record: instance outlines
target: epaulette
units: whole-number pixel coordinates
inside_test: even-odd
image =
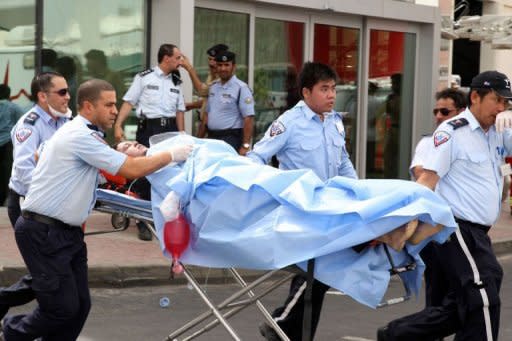
[[[455,130],[461,127],[465,126],[469,124],[468,120],[465,118],[457,118],[457,119],[450,121],[447,123],[453,127],[453,130]]]
[[[145,70],[139,73],[139,76],[143,77],[153,72],[155,70],[151,68],[146,70]]]
[[[39,119],[39,115],[35,112],[31,112],[25,117],[24,122],[25,123],[32,125],[35,125],[35,122]]]
[[[87,124],[87,127],[90,129],[95,131],[99,134],[104,138],[105,137],[105,133],[99,129],[96,125],[91,124]]]
[[[180,74],[179,70],[175,70],[171,72],[171,75],[173,83],[177,86],[181,84],[182,82],[181,78],[181,74]]]

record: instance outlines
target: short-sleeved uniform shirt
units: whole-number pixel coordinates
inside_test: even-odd
[[[414,178],[413,169],[418,166],[422,167],[425,159],[430,152],[429,151],[433,144],[432,141],[432,133],[427,135],[423,136],[416,146],[414,155],[409,168],[410,173],[412,178]],[[416,180],[418,179],[413,179]]]
[[[500,168],[504,161],[505,156],[510,155],[512,150],[512,131],[508,130],[503,133],[497,133],[493,125],[485,132],[469,109],[466,110],[452,119],[442,123],[436,130],[431,141],[433,145],[428,156],[424,161],[423,168],[436,172],[440,179],[437,186],[437,191],[451,206],[454,216],[464,220],[484,225],[492,225],[498,218],[501,206],[501,197],[503,181]]]
[[[68,121],[68,118],[60,117],[56,120],[54,119],[38,105],[36,105],[21,117],[11,131],[11,138],[13,145],[13,161],[11,177],[9,183],[9,187],[17,193],[23,196],[27,193],[31,180],[33,171],[36,165],[35,158],[35,154],[40,144],[52,137],[54,133]]]
[[[234,129],[243,128],[244,124],[244,118],[250,116],[254,116],[254,100],[251,92],[247,84],[240,80],[234,74],[224,85],[218,80],[214,81],[210,86],[208,99],[206,107],[206,111],[208,114],[208,128],[213,130]]]
[[[79,114],[75,119],[64,126],[46,143],[32,177],[32,182],[24,202],[21,206],[22,210],[27,210],[57,219],[73,226],[79,226],[84,222],[90,213],[95,203],[95,193],[99,178],[99,168],[115,175],[128,157],[124,154],[116,151],[109,146],[103,139],[102,133],[88,127],[89,121]]]
[[[294,107],[283,114],[269,127],[264,136],[247,156],[260,164],[266,164],[274,154],[278,159],[280,168],[285,170],[304,169],[312,169],[320,179],[324,181],[338,175],[354,178],[358,178],[349,157],[345,145],[345,132],[341,115],[334,111],[327,113],[324,117],[324,121],[306,105],[305,101],[300,101]]]
[[[3,146],[11,140],[10,135],[12,129],[19,119],[24,113],[18,105],[7,100],[0,100],[0,146]]]
[[[136,75],[130,87],[122,99],[136,107],[136,115],[140,118],[142,114],[147,118],[176,117],[176,112],[185,112],[185,104],[181,86],[174,83],[172,74],[165,75],[163,71],[157,66],[156,66]]]

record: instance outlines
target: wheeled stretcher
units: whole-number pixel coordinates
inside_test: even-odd
[[[208,307],[206,311],[167,336],[164,340],[176,340],[184,334],[196,328],[191,334],[183,338],[183,340],[190,340],[208,331],[221,323],[235,341],[241,339],[228,321],[229,318],[253,304],[257,306],[266,322],[273,327],[283,340],[289,340],[285,334],[273,320],[270,313],[261,302],[260,299],[288,281],[296,273],[305,273],[309,284],[313,281],[314,261],[308,261],[307,272],[294,265],[276,270],[266,271],[258,278],[249,283],[245,280],[235,268],[229,268],[229,272],[236,283],[240,284],[240,289],[217,305],[210,299],[186,264],[182,264],[184,271],[183,273],[187,280]],[[110,190],[98,189],[95,210],[111,214],[117,221],[119,218],[136,219],[145,223],[149,230],[158,238],[158,234],[155,228],[152,212],[151,202],[139,199]],[[415,269],[416,265],[412,257],[410,262],[402,266],[396,266],[387,245],[383,244],[372,247],[383,247],[389,262],[390,275],[399,275]],[[383,307],[407,301],[411,296],[411,290],[405,281],[401,281],[405,290],[402,296],[383,300],[377,307]],[[309,328],[310,304],[308,304],[308,297],[306,291],[305,306],[305,319],[303,335],[310,335]],[[114,229],[105,231],[96,231],[88,234],[115,232],[124,231],[128,224],[114,225]]]

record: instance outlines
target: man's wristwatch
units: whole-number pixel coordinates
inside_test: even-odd
[[[242,147],[246,149],[250,149],[250,147],[251,147],[249,143],[246,143],[242,144]]]

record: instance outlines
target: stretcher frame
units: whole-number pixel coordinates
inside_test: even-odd
[[[249,306],[255,304],[267,324],[271,326],[283,341],[289,341],[288,337],[274,320],[269,312],[260,300],[262,298],[290,280],[296,274],[306,275],[307,282],[304,303],[303,340],[311,341],[312,287],[314,268],[314,259],[307,262],[307,272],[294,265],[281,269],[267,271],[251,282],[247,282],[234,267],[227,270],[241,288],[218,304],[214,303],[186,265],[180,262],[184,269],[183,274],[189,283],[209,309],[163,338],[167,341],[176,341],[182,335],[194,328],[203,324],[205,325],[180,340],[192,340],[220,324],[224,327],[233,340],[240,341],[240,337],[227,320]],[[151,209],[118,202],[112,199],[101,198],[97,200],[94,210],[127,218],[133,218],[143,222],[157,239],[157,235],[153,220]],[[380,308],[404,302],[411,298],[411,291],[408,285],[398,276],[404,288],[404,295],[384,300],[376,308]],[[414,270],[416,266],[415,262],[399,267],[395,266],[387,245],[383,244],[387,256],[391,266],[390,275],[398,275],[404,272]],[[120,227],[113,226],[113,229],[85,233],[91,235],[123,231],[127,229],[128,223]],[[102,190],[131,198],[131,200],[139,200],[117,192],[108,190]],[[204,322],[213,316],[213,321]],[[245,294],[249,298],[241,299]],[[255,292],[258,287],[260,293]]]

